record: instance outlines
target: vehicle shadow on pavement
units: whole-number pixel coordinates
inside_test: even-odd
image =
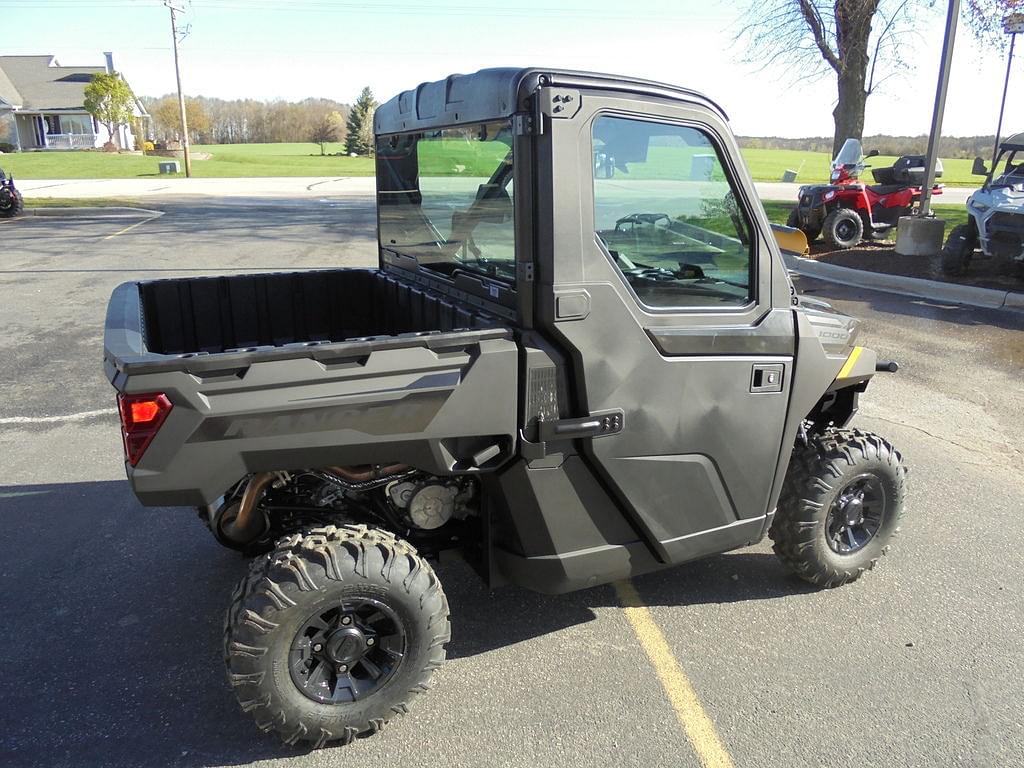
[[[505,587],[492,592],[464,565],[449,565],[438,572],[451,605],[453,637],[448,647],[448,659],[477,655],[538,637],[596,619],[595,609],[621,607],[615,591],[611,586],[602,586],[564,595],[544,595],[513,587]],[[716,556],[635,578],[634,583],[644,603],[650,607],[732,603],[779,598],[817,592],[817,588],[789,574],[773,554],[742,550]]]
[[[139,506],[125,481],[0,486],[0,613],[4,630],[0,635],[0,764],[27,766],[184,766],[233,765],[303,754],[256,730],[249,717],[241,712],[225,680],[221,655],[222,621],[233,587],[245,570],[245,559],[218,546],[189,509],[150,509]],[[463,562],[441,567],[441,577],[451,601],[454,637],[449,654],[452,659],[476,655],[595,619],[594,608],[617,605],[613,589],[604,587],[552,598],[509,587],[491,593]],[[803,591],[768,554],[746,552],[722,556],[636,580],[637,586],[649,606],[769,599]]]

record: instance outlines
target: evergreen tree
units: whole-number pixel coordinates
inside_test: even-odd
[[[375,109],[378,105],[369,87],[365,87],[358,98],[348,117],[346,146],[349,154],[366,155],[374,155],[374,144],[373,121]]]

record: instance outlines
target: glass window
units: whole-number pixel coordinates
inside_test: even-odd
[[[377,145],[378,206],[381,246],[418,260],[420,265],[452,277],[458,270],[483,275],[513,284],[515,275],[514,206],[512,136],[508,121],[501,121],[451,129],[379,137]]]
[[[707,135],[695,128],[614,117],[598,117],[593,127],[593,152],[595,219],[596,233],[642,304],[656,308],[747,304],[753,299],[751,228],[736,199],[717,150]]]

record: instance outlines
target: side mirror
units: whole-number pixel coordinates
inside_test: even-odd
[[[972,175],[987,176],[988,174],[988,170],[982,157],[975,157],[972,168]]]
[[[594,175],[596,179],[609,179],[614,176],[615,166],[614,158],[603,152],[594,152]]]
[[[880,154],[878,150],[876,149],[872,149],[867,155],[868,158],[875,157],[879,155]]]

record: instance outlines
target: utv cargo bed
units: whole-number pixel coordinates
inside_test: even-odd
[[[136,492],[146,504],[207,505],[248,473],[291,467],[342,465],[368,461],[409,463],[433,472],[474,472],[507,460],[514,447],[517,412],[505,406],[517,398],[518,351],[509,328],[493,315],[441,293],[376,270],[336,270],[175,279],[122,284],[115,290],[107,312],[104,369],[121,395],[164,394],[174,407],[130,474]]]

